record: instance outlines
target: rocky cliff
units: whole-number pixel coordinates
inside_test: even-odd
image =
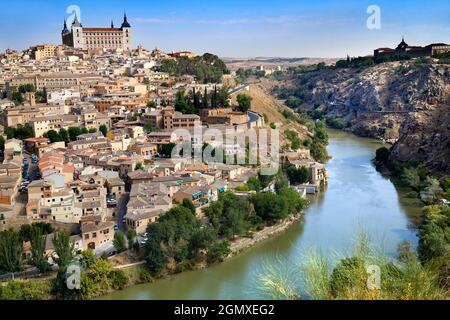
[[[308,110],[316,114],[322,114],[327,118],[345,118],[346,130],[361,136],[376,137],[393,143],[391,161],[397,163],[415,160],[423,162],[429,171],[437,175],[450,174],[450,65],[442,65],[420,64],[414,61],[386,63],[363,69],[327,69],[299,74],[285,82],[290,95],[297,97],[302,103],[299,107],[300,111]]]

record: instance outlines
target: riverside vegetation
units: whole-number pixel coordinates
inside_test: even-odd
[[[303,258],[299,267],[290,267],[283,263],[265,266],[265,271],[258,276],[257,290],[264,298],[290,300],[305,298],[317,300],[414,300],[449,299],[448,283],[444,283],[438,267],[433,261],[422,262],[412,250],[408,242],[402,243],[399,247],[397,259],[391,259],[372,246],[366,237],[362,235],[349,255],[339,258],[334,262],[317,252],[313,250]],[[378,266],[380,270],[380,287],[368,288],[368,280],[373,275],[368,272],[367,266]]]
[[[49,230],[47,224],[35,224],[18,232],[11,230],[0,233],[0,266],[5,270],[11,272],[22,271],[26,265],[33,265],[39,268],[42,275],[48,274],[49,279],[10,281],[0,286],[0,299],[14,300],[25,299],[91,299],[135,284],[150,282],[154,279],[219,262],[230,254],[230,242],[240,237],[251,237],[253,233],[275,224],[291,215],[298,215],[308,204],[295,190],[288,187],[288,178],[282,170],[275,176],[258,175],[257,182],[251,180],[247,186],[252,189],[267,188],[270,183],[275,183],[276,194],[257,192],[246,199],[229,192],[222,194],[218,200],[203,210],[210,223],[206,224],[196,217],[195,208],[191,202],[186,200],[178,206],[168,211],[157,224],[149,225],[147,230],[149,239],[145,247],[146,265],[123,270],[114,268],[106,257],[97,258],[91,250],[76,253],[70,242],[70,235],[64,231],[54,233],[53,243],[57,257],[58,272],[55,279],[48,273],[52,270],[44,258],[45,236],[55,230]],[[67,283],[71,276],[67,273],[68,267],[75,263],[81,268],[80,289],[68,290]],[[125,237],[119,232],[113,243],[119,251],[135,248],[134,241],[135,235],[131,234]],[[33,248],[31,258],[28,262],[23,261],[23,242],[30,238]]]

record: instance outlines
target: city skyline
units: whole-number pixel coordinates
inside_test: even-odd
[[[450,42],[447,35],[450,30],[450,26],[446,20],[450,12],[450,8],[441,0],[429,1],[427,7],[417,1],[411,1],[407,6],[386,1],[343,1],[327,0],[317,4],[310,4],[304,1],[295,2],[287,1],[231,1],[209,4],[205,1],[197,1],[190,3],[175,1],[168,3],[151,3],[135,0],[122,4],[111,5],[105,1],[97,1],[93,3],[84,0],[78,1],[27,1],[25,7],[19,3],[2,2],[3,9],[0,15],[1,26],[4,31],[0,40],[0,51],[9,48],[22,50],[32,45],[45,43],[60,44],[63,19],[72,17],[66,10],[73,4],[81,9],[80,20],[85,26],[98,27],[109,26],[112,20],[119,25],[125,10],[128,14],[134,33],[133,48],[140,44],[147,48],[157,47],[165,51],[189,50],[197,53],[211,52],[223,57],[253,57],[257,56],[304,57],[342,57],[348,54],[354,56],[371,54],[374,48],[395,46],[403,35],[409,44],[422,45],[437,42]],[[370,30],[366,24],[368,17],[367,8],[371,5],[377,5],[381,10],[381,30]]]

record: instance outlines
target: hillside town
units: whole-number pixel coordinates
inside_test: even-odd
[[[75,18],[69,31],[66,21],[62,33],[63,44],[39,44],[22,51],[8,50],[0,54],[0,131],[1,135],[0,194],[0,230],[19,229],[24,225],[42,222],[51,224],[56,230],[69,230],[74,247],[80,250],[92,249],[96,255],[114,255],[118,252],[113,243],[116,233],[134,229],[139,244],[143,246],[147,240],[147,227],[156,222],[170,209],[186,200],[193,204],[199,218],[208,223],[201,210],[219,199],[220,194],[231,191],[244,198],[254,191],[243,188],[249,180],[258,176],[264,164],[260,162],[236,164],[224,161],[207,163],[190,157],[172,158],[172,152],[176,146],[186,142],[201,149],[211,145],[216,153],[222,152],[227,159],[248,153],[248,138],[239,143],[196,137],[194,131],[200,129],[204,132],[211,130],[221,133],[231,130],[237,136],[247,136],[250,131],[259,134],[270,129],[267,117],[251,110],[251,103],[235,102],[237,96],[244,96],[250,85],[233,83],[233,74],[223,72],[218,80],[202,75],[191,75],[172,70],[181,61],[210,61],[214,64],[218,58],[208,54],[200,56],[188,51],[165,53],[157,49],[148,50],[141,46],[131,49],[131,27],[125,14],[121,28],[86,28]],[[277,162],[308,170],[308,180],[294,188],[303,197],[308,193],[316,193],[328,178],[324,165],[314,161],[307,150],[300,146],[283,151]],[[54,252],[51,241],[47,241],[46,254],[50,260]],[[194,135],[188,138],[180,134],[180,130]],[[274,188],[273,183],[264,189],[272,193]]]

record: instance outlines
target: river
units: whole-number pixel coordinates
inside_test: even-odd
[[[108,299],[142,300],[151,299],[256,299],[262,297],[255,286],[256,280],[267,264],[287,263],[293,266],[299,263],[303,255],[313,248],[330,257],[336,257],[336,253],[349,253],[359,235],[363,231],[375,245],[394,257],[398,243],[407,240],[417,247],[416,225],[421,211],[418,200],[405,197],[405,191],[397,189],[392,182],[377,172],[371,161],[377,148],[383,145],[377,141],[359,137],[339,131],[330,130],[329,154],[333,157],[327,164],[329,175],[329,184],[327,190],[314,198],[303,219],[282,234],[266,241],[225,262],[206,269],[184,273],[148,284],[131,287],[101,298]]]

